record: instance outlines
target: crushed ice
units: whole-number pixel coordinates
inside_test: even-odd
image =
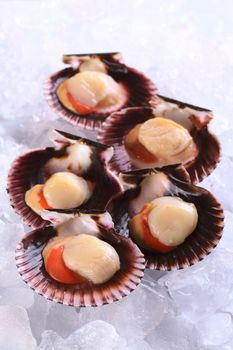
[[[0,97],[0,181],[1,185],[0,192],[1,203],[0,212],[0,350],[7,350],[69,350],[73,349],[86,350],[152,350],[229,350],[233,349],[233,268],[233,207],[232,196],[233,152],[232,103],[233,99],[232,76],[233,53],[232,48],[233,33],[232,16],[232,1],[212,1],[210,13],[208,1],[186,2],[182,0],[166,2],[161,0],[135,1],[125,0],[123,8],[120,1],[96,1],[96,8],[91,1],[1,1],[0,24],[0,61],[1,67],[0,84],[1,88]],[[215,252],[198,264],[184,271],[165,273],[147,272],[143,282],[134,293],[120,302],[100,308],[77,310],[50,302],[32,292],[22,281],[16,271],[14,260],[14,249],[17,241],[27,229],[10,207],[5,189],[7,172],[13,159],[25,149],[47,145],[47,133],[54,127],[83,135],[83,131],[77,130],[56,117],[46,104],[42,92],[43,81],[49,74],[62,67],[60,56],[64,53],[112,51],[121,50],[127,63],[145,71],[157,83],[161,93],[215,110],[216,116],[211,128],[222,141],[223,155],[221,164],[203,184],[217,196],[226,211],[226,226],[224,235]]]

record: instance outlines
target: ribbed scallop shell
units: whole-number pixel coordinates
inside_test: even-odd
[[[27,225],[37,228],[46,226],[50,223],[44,220],[29,207],[26,205],[25,198],[26,191],[36,184],[44,182],[43,173],[43,166],[50,158],[59,154],[59,151],[49,147],[44,149],[36,149],[25,153],[17,158],[13,163],[9,172],[7,186],[7,188],[11,204],[14,209]],[[57,143],[64,143],[68,140],[76,140],[87,144],[92,147],[98,160],[88,171],[84,176],[89,180],[92,180],[96,182],[95,190],[88,202],[81,206],[80,209],[96,209],[103,210],[111,197],[123,189],[122,188],[116,176],[107,169],[106,162],[109,160],[105,157],[111,157],[112,151],[110,155],[108,153],[110,149],[108,146],[100,144],[90,140],[84,139],[78,136],[66,133],[61,131],[57,131]]]
[[[160,253],[152,252],[140,247],[145,256],[146,262],[146,267],[150,269],[163,270],[173,270],[185,268],[194,264],[201,260],[210,253],[217,245],[223,233],[224,223],[224,213],[220,204],[210,192],[203,188],[179,180],[173,175],[166,174],[170,182],[170,191],[164,195],[178,196],[184,200],[195,204],[198,214],[198,223],[196,228],[190,236],[188,236],[184,242],[169,253]],[[140,190],[140,183],[144,177],[154,173],[158,173],[162,169],[149,169],[151,170],[139,171],[138,175],[136,171],[130,173],[120,174],[125,182],[135,186],[118,195],[110,201],[107,209],[110,213],[115,224],[115,228],[118,233],[126,237],[131,236],[128,229],[129,213],[129,204],[131,200],[137,196]]]
[[[113,112],[112,109],[108,112],[102,113],[95,113],[83,115],[71,111],[61,104],[56,94],[56,89],[64,80],[69,78],[78,72],[78,70],[73,63],[77,62],[84,57],[98,56],[105,64],[108,69],[108,74],[114,78],[117,82],[121,82],[124,86],[128,96],[127,101],[119,109],[138,105],[143,106],[148,105],[151,99],[157,90],[153,82],[141,72],[140,72],[133,68],[126,66],[122,61],[121,55],[118,53],[94,53],[92,54],[66,55],[62,58],[64,62],[70,64],[70,67],[61,70],[53,74],[45,81],[44,90],[45,97],[50,107],[60,116],[73,125],[92,130],[100,128],[102,123],[109,114]]]
[[[48,275],[44,267],[43,259],[41,254],[48,240],[56,235],[55,229],[51,227],[46,227],[32,231],[22,238],[16,248],[16,264],[19,272],[23,279],[34,291],[50,300],[67,305],[75,307],[99,306],[117,301],[130,294],[136,288],[144,274],[145,264],[145,260],[143,255],[137,246],[129,239],[120,236],[111,231],[105,231],[103,227],[101,231],[103,239],[114,247],[120,257],[121,269],[108,281],[100,285],[88,284],[72,285],[68,285],[57,282]]]
[[[124,109],[109,116],[103,124],[97,138],[101,142],[105,143],[114,147],[115,152],[109,164],[110,168],[117,173],[127,171],[133,170],[134,168],[126,151],[124,145],[124,138],[137,124],[142,123],[151,118],[155,118],[156,108],[155,104],[153,109],[149,107],[136,107]],[[181,109],[186,107],[196,109],[198,113],[203,112],[203,119],[201,120],[194,116],[192,118],[196,129],[193,137],[198,149],[198,154],[194,161],[187,163],[184,165],[190,177],[192,183],[197,183],[201,181],[211,173],[219,162],[220,156],[220,145],[216,136],[209,131],[207,125],[211,118],[210,115],[210,111],[176,101],[176,103]],[[170,102],[175,104],[175,100],[168,99]]]

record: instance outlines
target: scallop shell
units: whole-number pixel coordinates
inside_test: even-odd
[[[56,235],[56,229],[52,227],[41,228],[28,233],[22,239],[16,247],[16,264],[19,272],[25,282],[37,293],[52,301],[75,307],[99,306],[117,301],[130,294],[137,286],[140,282],[143,276],[145,267],[145,259],[139,248],[129,239],[118,235],[112,230],[108,230],[101,225],[100,230],[99,237],[113,246],[119,255],[121,264],[121,269],[108,281],[99,285],[90,284],[70,285],[63,284],[56,281],[49,276],[45,269],[42,256],[42,251],[48,241]]]
[[[133,68],[126,66],[122,61],[122,56],[118,53],[91,53],[93,54],[68,55],[64,55],[63,62],[68,64],[71,66],[55,73],[46,80],[44,86],[44,91],[45,97],[50,107],[63,118],[70,123],[76,126],[93,130],[100,128],[103,121],[113,110],[111,109],[102,113],[95,113],[83,115],[71,111],[61,104],[56,94],[56,89],[65,79],[69,78],[78,72],[78,65],[86,59],[97,55],[105,64],[108,70],[108,74],[114,78],[117,81],[122,83],[127,91],[128,97],[124,104],[122,104],[121,108],[139,105],[143,106],[148,105],[151,99],[156,92],[157,89],[152,81],[142,73]]]
[[[201,181],[213,171],[220,159],[220,145],[218,139],[208,129],[207,125],[212,117],[212,112],[208,110],[163,97],[162,101],[160,96],[159,98],[154,98],[153,103],[154,107],[136,107],[124,109],[119,112],[114,112],[111,116],[107,118],[98,134],[98,141],[105,143],[114,147],[115,152],[109,164],[110,168],[117,173],[127,171],[133,170],[134,168],[126,151],[124,145],[124,138],[132,128],[134,128],[137,124],[142,123],[149,119],[158,116],[164,116],[162,106],[167,105],[169,109],[174,108],[181,110],[185,110],[189,116],[185,121],[185,126],[188,128],[194,126],[193,130],[191,133],[198,149],[198,154],[194,161],[184,164],[185,167],[190,176],[191,183],[197,183]]]
[[[95,188],[91,197],[80,209],[96,209],[103,210],[111,197],[123,189],[122,188],[116,176],[109,170],[108,170],[106,165],[113,153],[113,148],[84,138],[61,131],[55,130],[52,136],[53,142],[60,147],[60,150],[50,147],[43,149],[36,149],[25,153],[17,158],[13,163],[9,172],[7,184],[7,188],[11,204],[14,209],[21,217],[26,224],[35,228],[43,227],[51,224],[46,220],[44,220],[29,207],[25,204],[25,195],[26,191],[36,184],[44,182],[43,169],[44,164],[52,157],[60,155],[61,150],[66,146],[72,143],[77,142],[85,143],[91,147],[95,155],[95,162],[87,172],[82,176],[87,179],[94,181],[99,184]]]
[[[190,236],[188,236],[184,242],[169,253],[161,253],[151,252],[140,247],[145,256],[146,262],[146,267],[150,269],[161,270],[170,270],[183,269],[196,263],[206,257],[217,245],[223,233],[224,221],[224,213],[220,204],[212,194],[205,189],[180,180],[168,173],[166,175],[170,183],[169,191],[163,194],[165,195],[178,196],[184,200],[195,204],[198,214],[198,223],[196,228]],[[131,188],[113,198],[109,203],[107,209],[112,216],[116,231],[123,236],[129,237],[128,222],[130,218],[129,213],[129,204],[131,200],[137,197],[140,192],[140,184],[144,177],[152,174],[161,172],[161,169],[151,169],[143,171],[126,173],[122,173],[121,176],[125,182],[130,184]]]

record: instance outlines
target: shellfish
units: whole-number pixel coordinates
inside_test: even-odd
[[[64,55],[62,61],[70,66],[54,74],[46,80],[44,87],[45,96],[48,103],[53,110],[69,122],[84,128],[93,129],[98,129],[105,118],[111,113],[126,107],[139,105],[143,106],[148,105],[151,99],[156,92],[156,88],[152,81],[143,74],[135,69],[125,65],[119,53],[95,53],[91,54],[86,54]]]
[[[94,211],[85,212],[79,211],[59,211],[49,212],[59,224],[55,227],[50,226],[32,231],[25,235],[16,247],[16,264],[19,272],[26,283],[36,292],[51,300],[67,305],[77,307],[84,306],[99,306],[119,300],[126,296],[136,288],[144,274],[145,262],[144,256],[136,245],[129,239],[118,235],[109,226],[109,213]],[[47,258],[51,258],[51,247],[61,239],[60,242],[65,239],[69,241],[69,234],[72,234],[73,240],[77,240],[83,239],[83,232],[89,241],[97,241],[111,248],[119,258],[119,266],[113,270],[105,281],[103,277],[103,271],[98,270],[98,261],[93,266],[80,253],[81,264],[77,265],[78,255],[74,261],[69,247],[65,246],[66,252],[62,255],[63,263],[68,261],[71,267],[76,263],[75,267],[84,272],[94,279],[95,283],[89,279],[79,280],[66,280],[66,283],[62,283],[55,280],[62,275],[64,280],[64,265],[59,272],[61,264],[50,264]],[[91,221],[93,225],[87,225],[84,229],[83,222],[90,223]],[[59,259],[56,251],[52,259]],[[51,274],[54,273],[56,278],[51,277],[46,268]],[[105,268],[109,273],[109,269],[105,263]],[[72,250],[75,248],[72,241]],[[52,267],[56,267],[55,273]]]
[[[208,110],[161,96],[153,98],[153,108],[149,107],[137,107],[127,108],[118,112],[112,113],[103,124],[101,129],[98,134],[98,140],[114,147],[115,151],[114,155],[109,165],[116,173],[133,170],[134,169],[160,167],[177,163],[182,163],[189,174],[192,183],[197,183],[201,181],[213,171],[220,159],[220,144],[216,137],[208,129],[208,124],[212,118],[212,112]]]
[[[8,176],[8,190],[11,203],[15,210],[29,226],[36,228],[48,225],[48,221],[42,219],[41,214],[44,209],[49,208],[57,208],[64,209],[78,207],[81,209],[96,209],[103,210],[111,197],[123,189],[122,188],[117,178],[107,168],[107,164],[113,153],[113,148],[62,131],[54,130],[50,137],[56,148],[49,147],[30,151],[18,157],[13,163]]]
[[[125,236],[130,237],[137,243],[144,254],[147,262],[147,268],[161,270],[172,270],[184,268],[194,264],[201,260],[213,250],[218,243],[223,233],[224,221],[224,214],[221,206],[211,193],[204,189],[178,179],[169,170],[161,168],[162,169],[148,169],[121,173],[120,176],[128,188],[125,192],[118,195],[109,202],[107,209],[112,216],[116,231]]]

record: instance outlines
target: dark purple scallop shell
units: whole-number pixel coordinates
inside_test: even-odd
[[[144,254],[146,261],[146,267],[150,269],[159,270],[171,270],[182,269],[187,267],[193,265],[207,256],[215,248],[222,236],[224,225],[224,213],[220,204],[212,194],[205,189],[177,179],[173,174],[166,173],[170,182],[170,190],[165,195],[177,196],[186,201],[194,203],[198,212],[198,223],[196,228],[190,236],[188,236],[184,242],[169,253],[158,253],[149,251],[141,247],[140,248]],[[107,209],[112,216],[116,231],[123,236],[129,237],[128,222],[130,218],[129,213],[129,204],[131,200],[137,196],[140,191],[140,183],[146,175],[160,172],[162,169],[150,169],[142,171],[121,174],[121,176],[125,182],[135,186],[116,196],[108,204]]]
[[[26,205],[25,198],[26,191],[36,184],[44,183],[43,168],[45,164],[51,157],[63,155],[63,151],[49,147],[44,149],[36,149],[25,153],[17,158],[13,163],[9,172],[7,184],[7,188],[11,204],[18,215],[20,215],[24,222],[31,227],[36,228],[47,226],[51,223],[44,220],[29,207]],[[122,190],[122,188],[116,176],[111,171],[107,169],[103,154],[109,147],[105,145],[74,135],[60,131],[58,136],[73,140],[81,141],[92,147],[95,159],[91,167],[83,176],[86,180],[94,181],[98,184],[95,188],[91,197],[86,203],[79,207],[79,209],[87,210],[94,209],[103,210],[111,197]]]
[[[131,108],[128,108],[112,114],[106,120],[103,124],[101,130],[99,131],[97,139],[101,142],[105,143],[114,147],[115,152],[109,164],[110,168],[116,173],[133,170],[134,168],[126,151],[124,145],[124,138],[129,132],[133,128],[138,124],[144,122],[150,118],[154,118],[153,109],[149,107],[135,107]],[[197,183],[201,181],[211,173],[217,165],[220,159],[220,145],[218,139],[208,129],[207,124],[210,120],[208,116],[209,111],[201,108],[179,102],[179,108],[189,107],[198,111],[207,111],[207,117],[200,121],[192,117],[196,127],[193,135],[192,135],[198,149],[198,154],[194,161],[187,163],[184,165],[190,177],[192,183]],[[167,102],[175,103],[175,100],[173,100],[166,98]]]
[[[142,169],[132,170],[125,172],[123,172],[119,174],[120,180],[122,183],[126,185],[126,187],[134,185],[134,186],[139,185],[142,180],[145,176],[148,176],[148,174],[153,173],[163,172],[164,174],[169,175],[178,179],[184,182],[190,182],[190,177],[187,171],[182,164],[175,164],[173,165],[165,166],[161,168],[148,168]]]
[[[126,103],[121,108],[129,107],[138,105],[143,106],[149,105],[150,100],[153,97],[157,90],[153,82],[141,72],[124,64],[119,53],[92,53],[94,54],[66,55],[63,57],[63,61],[71,65],[73,61],[77,61],[82,59],[82,57],[87,57],[98,56],[105,64],[108,70],[108,74],[114,78],[118,82],[122,83],[128,93],[128,98]],[[73,125],[92,130],[100,128],[102,123],[112,111],[103,113],[93,113],[85,115],[81,115],[78,113],[73,112],[66,108],[59,100],[56,94],[56,89],[64,80],[69,78],[78,72],[78,68],[70,67],[66,68],[55,73],[46,80],[44,86],[44,91],[45,97],[50,107],[64,119]]]
[[[42,256],[43,249],[48,241],[56,235],[56,230],[52,227],[45,227],[33,231],[25,235],[16,247],[16,264],[19,272],[23,279],[34,291],[50,300],[70,306],[76,307],[99,306],[117,301],[130,294],[136,288],[144,274],[145,264],[145,259],[139,248],[129,239],[118,235],[112,231],[108,231],[101,227],[101,238],[113,246],[117,252],[120,258],[121,268],[110,280],[102,284],[98,285],[91,284],[69,285],[59,283],[49,276],[45,269]]]

